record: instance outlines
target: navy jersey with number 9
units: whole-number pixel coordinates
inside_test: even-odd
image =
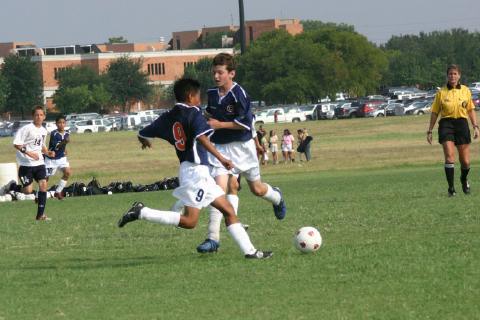
[[[203,146],[197,142],[197,138],[203,135],[208,135],[213,133],[213,129],[208,125],[199,108],[186,105],[178,102],[171,110],[163,114],[151,124],[141,130],[138,135],[144,138],[160,138],[165,140],[175,147],[176,153],[180,163],[186,161],[198,164],[208,165],[208,159],[207,152]]]

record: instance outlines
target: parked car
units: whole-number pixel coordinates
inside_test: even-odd
[[[387,104],[384,103],[374,108],[371,108],[365,115],[365,117],[375,117],[373,118],[380,117],[385,117],[386,113],[386,108]]]
[[[102,119],[97,119],[80,121],[76,122],[74,126],[70,128],[70,132],[75,133],[87,133],[106,132],[111,131],[112,127],[112,122],[111,122],[106,119],[104,119],[100,118]]]
[[[317,107],[317,119],[326,119],[331,120],[336,118],[335,113],[335,109],[337,108],[338,104],[334,103],[324,103],[326,104],[322,104],[318,109]]]
[[[365,117],[370,113],[376,110],[381,104],[385,103],[385,100],[365,100],[361,99],[356,101],[352,103],[352,106],[358,106],[358,111],[357,109],[356,116],[359,117]]]
[[[302,112],[304,112],[307,121],[308,120],[314,120],[318,119],[317,116],[317,107],[320,105],[314,104],[316,105],[305,106],[301,106],[299,107]]]
[[[133,115],[129,114],[121,118],[121,129],[124,130],[134,130],[138,128],[142,121],[141,122],[141,117],[137,115]]]
[[[306,117],[304,113],[300,109],[299,107],[288,107],[284,108],[275,108],[269,109],[267,113],[264,115],[261,114],[257,116],[255,120],[255,124],[274,123],[276,118],[277,122],[281,123],[290,122],[295,122],[306,121]]]
[[[414,115],[423,115],[427,113],[431,112],[431,110],[432,102],[428,101],[422,106],[420,105],[414,109],[411,113]]]
[[[404,113],[404,107],[402,103],[394,102],[392,103],[388,103],[385,108],[386,112],[386,116],[390,116],[403,115]]]
[[[404,113],[407,115],[412,115],[415,109],[420,109],[424,107],[430,103],[427,101],[416,101],[412,103],[406,105],[404,109]]]
[[[13,135],[13,122],[11,122],[5,121],[7,122],[3,122],[0,126],[0,137],[8,137]]]
[[[66,116],[66,120],[67,122],[71,120],[75,121],[90,120],[100,118],[100,115],[97,113],[82,113],[80,114],[70,114]]]
[[[15,135],[18,130],[22,127],[31,123],[33,122],[30,120],[22,120],[20,121],[15,121],[13,122],[12,131],[12,135]]]
[[[343,103],[337,106],[334,111],[334,117],[339,119],[346,118],[352,118],[356,117],[356,112],[358,108],[359,107],[352,107],[352,103],[348,102],[347,103]]]

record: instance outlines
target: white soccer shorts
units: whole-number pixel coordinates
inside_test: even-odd
[[[251,139],[245,142],[233,142],[226,144],[215,144],[215,146],[220,153],[226,158],[232,161],[235,167],[233,170],[227,170],[212,154],[208,153],[210,165],[211,163],[210,173],[212,177],[216,177],[220,175],[227,175],[231,174],[237,177],[240,173],[249,181],[255,181],[260,180],[260,173],[259,162],[257,156],[257,152],[254,139]]]
[[[70,167],[67,157],[63,157],[59,159],[52,159],[45,157],[45,165],[47,173],[47,177],[54,176],[56,173],[58,169],[64,169]]]
[[[210,174],[208,166],[195,164],[187,161],[181,163],[179,171],[179,178],[180,186],[173,191],[173,196],[182,201],[185,206],[201,209],[208,206],[216,199],[224,195],[224,191],[218,186]]]

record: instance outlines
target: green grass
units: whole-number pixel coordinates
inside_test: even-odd
[[[447,198],[439,146],[425,146],[423,133],[427,117],[410,118],[316,122],[307,124],[314,135],[314,163],[265,167],[263,171],[266,180],[283,188],[289,209],[287,218],[280,222],[275,219],[270,205],[254,197],[244,188],[240,194],[240,218],[251,226],[249,233],[257,247],[274,250],[274,257],[268,261],[246,261],[223,227],[221,249],[217,255],[200,256],[195,251],[196,245],[204,239],[207,220],[205,211],[196,230],[183,230],[141,222],[132,223],[121,229],[116,228],[116,221],[133,200],[140,199],[151,207],[168,208],[174,201],[170,191],[77,198],[47,202],[47,212],[54,220],[49,223],[33,223],[35,207],[30,202],[0,203],[0,319],[478,319],[480,312],[480,231],[478,162],[474,162],[471,175],[473,194],[467,197],[462,194],[453,199]],[[156,150],[147,153],[136,150],[132,132],[102,135],[76,136],[71,147],[71,160],[78,177],[88,179],[92,173],[103,181],[118,179],[146,182],[175,174],[176,163],[170,150],[162,152],[164,144],[156,144]],[[319,227],[324,240],[322,248],[314,255],[299,254],[291,244],[294,230],[307,225]],[[11,161],[9,141],[0,141],[0,161]],[[478,147],[474,143],[472,156]],[[87,165],[89,158],[95,165]]]

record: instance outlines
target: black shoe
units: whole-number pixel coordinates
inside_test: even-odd
[[[266,259],[270,258],[273,254],[273,252],[269,251],[263,251],[257,250],[255,253],[251,254],[249,254],[245,255],[245,258],[248,259]]]
[[[126,224],[128,223],[139,219],[141,209],[145,208],[144,207],[144,204],[140,202],[134,202],[131,208],[122,216],[118,222],[118,227],[121,228]]]
[[[470,194],[470,187],[469,183],[467,179],[463,180],[461,180],[462,187],[463,193],[467,195]]]
[[[456,192],[454,188],[449,188],[448,191],[448,195],[449,197],[453,197],[456,196]]]

